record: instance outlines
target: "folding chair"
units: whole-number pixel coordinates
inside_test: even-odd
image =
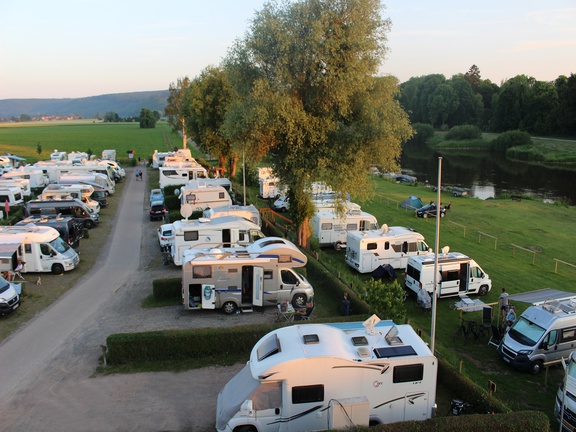
[[[502,337],[501,333],[498,327],[494,325],[491,325],[492,335],[488,343],[488,345],[493,345],[497,347],[501,341]]]
[[[297,313],[294,315],[294,319],[295,321],[302,320],[310,320],[310,318],[314,310],[315,306],[315,305],[310,306],[312,307],[307,307],[305,313],[306,314]]]
[[[482,333],[486,330],[490,329],[492,325],[493,315],[493,311],[491,306],[484,306],[482,312],[482,318],[481,329],[480,329]]]

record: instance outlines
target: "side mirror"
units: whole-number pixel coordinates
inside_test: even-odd
[[[549,348],[548,342],[544,341],[540,344],[541,348],[547,351]]]

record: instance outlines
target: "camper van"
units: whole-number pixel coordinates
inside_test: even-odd
[[[69,185],[51,184],[44,189],[39,197],[40,200],[49,200],[68,199],[73,198],[81,200],[88,208],[91,213],[99,213],[100,209],[100,204],[96,201],[90,198],[94,191],[94,190],[91,186],[79,184],[75,185]]]
[[[0,203],[8,202],[10,206],[21,204],[24,202],[23,197],[22,189],[18,186],[6,186],[0,185]]]
[[[28,180],[32,189],[45,187],[48,183],[48,177],[44,173],[42,169],[37,167],[31,166],[26,166],[7,172],[2,175],[2,179],[10,180],[14,180],[23,179]]]
[[[265,199],[276,199],[283,195],[287,194],[287,186],[279,184],[279,179],[275,177],[268,178],[260,178],[259,181],[260,196]]]
[[[284,430],[294,432],[329,430],[338,430],[413,420],[417,421],[432,418],[436,411],[436,390],[438,361],[427,345],[408,324],[397,325],[390,321],[381,321],[375,325],[359,322],[324,324],[306,324],[281,327],[262,337],[253,348],[246,366],[221,389],[217,398],[216,430],[220,432],[241,431],[273,432]],[[374,316],[368,320],[374,322],[379,320]]]
[[[5,254],[10,249],[11,254],[10,261],[13,269],[19,259],[23,264],[23,273],[34,272],[51,272],[57,275],[75,268],[79,262],[79,257],[75,250],[62,240],[57,230],[51,227],[29,224],[25,226],[13,226],[0,228],[0,245]]]
[[[212,185],[203,181],[193,180],[187,182],[186,185],[181,188],[180,193],[181,206],[187,204],[191,206],[193,211],[202,211],[208,207],[232,206],[232,202],[231,198],[227,190],[222,186]]]
[[[82,222],[84,228],[93,229],[100,221],[99,215],[96,213],[91,213],[86,205],[81,201],[77,199],[63,199],[61,200],[32,200],[27,202],[26,207],[27,216],[57,215],[68,216],[72,217]]]
[[[571,431],[576,429],[576,356],[575,351],[572,351],[565,366],[565,378],[561,382],[557,391],[556,399],[554,409],[554,415],[558,422],[562,424],[564,429]]]
[[[108,149],[102,151],[101,159],[103,160],[116,161],[116,150],[112,149]]]
[[[353,231],[348,233],[346,239],[346,247],[345,262],[360,273],[370,273],[380,266],[388,264],[395,269],[405,269],[409,257],[425,254],[429,254],[431,250],[421,234],[409,228],[397,226],[390,227],[384,225],[380,230],[360,231]]]
[[[487,273],[472,259],[462,253],[454,252],[447,252],[438,256],[438,264],[439,274],[437,278],[439,285],[438,297],[444,297],[473,294],[485,295],[492,289],[492,283]],[[408,258],[405,276],[405,288],[410,290],[417,294],[422,288],[432,295],[434,291],[434,277],[435,257],[434,253],[425,255],[412,256]]]
[[[172,166],[161,166],[159,169],[159,187],[163,189],[167,186],[185,185],[187,183],[191,180],[202,179],[209,177],[206,169],[199,164],[194,163],[192,164],[184,164],[180,167]]]
[[[526,309],[503,337],[498,347],[498,353],[503,360],[517,369],[527,371],[533,374],[538,374],[542,369],[544,363],[568,358],[576,343],[576,296],[566,299],[549,301],[539,304],[534,304]]]
[[[62,174],[59,179],[58,184],[65,184],[80,183],[87,184],[92,183],[97,185],[103,188],[108,195],[111,195],[115,193],[115,183],[110,181],[108,177],[104,175],[98,173],[90,172],[92,173],[78,174]]]
[[[213,219],[218,217],[227,216],[240,216],[247,220],[252,222],[259,226],[262,226],[262,223],[258,209],[253,205],[242,206],[238,205],[226,205],[212,208],[208,207],[204,209],[203,216],[204,218]]]
[[[201,250],[191,249],[184,254],[182,281],[183,302],[185,309],[220,309],[228,315],[240,310],[245,312],[252,311],[252,306],[275,306],[286,301],[290,302],[297,308],[305,307],[308,300],[314,296],[313,288],[304,277],[292,269],[306,266],[307,258],[293,243],[279,237],[267,237],[256,241],[244,249],[232,250],[213,249],[209,250]]]
[[[5,187],[16,187],[20,188],[23,197],[30,197],[32,194],[30,186],[30,181],[26,179],[5,179],[0,176],[0,188]]]
[[[9,282],[0,275],[0,316],[9,314],[15,310],[20,306],[20,296],[19,296],[16,284]],[[0,255],[0,261],[4,261],[4,257]],[[19,289],[21,293],[21,284]]]
[[[252,243],[256,240],[264,237],[259,226],[239,216],[224,216],[219,218],[209,219],[202,218],[195,220],[182,220],[173,222],[174,230],[174,238],[171,250],[171,258],[174,264],[178,266],[182,265],[183,254],[186,249],[195,248],[207,249],[217,247],[237,247],[246,246]]]
[[[318,211],[310,220],[311,230],[314,237],[318,238],[320,247],[333,247],[337,250],[341,249],[346,245],[348,232],[361,232],[378,229],[378,224],[375,216],[359,210],[351,210],[342,215],[338,215],[335,211]]]
[[[24,226],[29,224],[33,224],[40,227],[43,226],[48,226],[57,230],[61,238],[71,247],[76,249],[80,246],[80,241],[83,237],[83,226],[81,222],[71,217],[64,217],[57,215],[45,215],[41,216],[32,216],[28,217],[23,220],[16,223],[15,226]]]
[[[79,165],[59,165],[49,168],[50,182],[53,183],[57,183],[61,181],[61,176],[71,175],[77,174],[81,175],[97,173],[106,176],[110,184],[115,185],[115,175],[111,167],[106,164],[99,164],[95,162],[88,162],[90,163]]]

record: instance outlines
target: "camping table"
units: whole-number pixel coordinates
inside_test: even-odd
[[[282,311],[281,304],[277,304],[278,311],[276,315],[276,321],[281,322],[288,322],[293,321],[295,313],[295,312],[294,308],[289,305],[288,309],[284,311]]]

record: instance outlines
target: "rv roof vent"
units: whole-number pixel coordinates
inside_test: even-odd
[[[27,231],[34,232],[39,230],[38,226],[33,223],[30,223],[25,226]]]
[[[363,336],[356,336],[351,338],[354,346],[363,346],[368,345],[368,340]]]
[[[362,346],[357,349],[358,355],[361,357],[369,357],[370,355],[370,350],[366,347]]]
[[[319,343],[319,338],[317,334],[305,334],[307,335],[303,335],[303,338],[304,344],[315,344]]]
[[[392,327],[387,333],[385,336],[385,340],[391,345],[401,345],[403,344],[402,340],[398,337],[398,329],[396,326],[392,326]]]
[[[209,223],[210,221],[210,219],[208,218],[200,218],[197,220],[201,223]]]

